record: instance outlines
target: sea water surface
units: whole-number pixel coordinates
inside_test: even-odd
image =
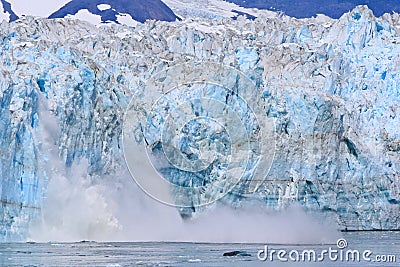
[[[100,243],[87,241],[76,243],[6,243],[0,244],[0,266],[386,266],[400,266],[400,232],[355,232],[351,233],[342,233],[342,239],[348,243],[341,243],[347,247],[339,250],[337,244],[269,244],[267,240],[264,244],[190,243],[148,242],[116,243]],[[323,250],[338,250],[337,260],[331,260],[326,252],[324,259],[319,262],[309,261],[306,253],[305,260],[300,263],[288,259],[288,254],[294,250],[301,254],[305,251],[315,250],[318,257]],[[285,250],[287,262],[281,262],[274,253],[273,260],[269,258],[262,262],[258,257],[259,251],[265,249],[266,244],[268,248],[268,254],[273,250]],[[339,251],[346,253],[350,250],[350,254],[356,250],[361,253],[361,261],[353,261],[350,256],[347,262],[345,255],[341,261]],[[367,250],[372,252],[368,257],[371,261],[363,260],[362,253]],[[224,256],[224,254],[232,255],[236,251],[240,252],[238,256]],[[296,254],[292,252],[294,259]],[[383,261],[378,263],[377,259]]]

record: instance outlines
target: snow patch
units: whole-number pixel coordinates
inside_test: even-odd
[[[4,8],[2,3],[0,1],[0,22],[5,20],[6,21],[8,22],[10,17],[10,14],[8,12],[4,12]]]
[[[139,23],[133,19],[130,14],[122,13],[117,15],[116,14],[117,19],[117,23],[118,22],[125,25],[134,27]]]
[[[83,9],[79,11],[74,15],[70,15],[66,16],[66,18],[77,19],[88,22],[95,25],[101,23],[101,17],[100,15],[96,15],[90,12],[86,9]]]
[[[97,4],[97,7],[100,11],[104,11],[112,8],[111,7],[111,6],[107,4],[99,4],[98,6]]]

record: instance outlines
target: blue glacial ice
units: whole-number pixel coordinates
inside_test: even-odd
[[[287,17],[260,17],[253,21],[240,18],[235,21],[222,19],[202,20],[192,19],[173,23],[149,21],[132,28],[120,25],[96,26],[66,19],[51,20],[26,17],[14,22],[1,24],[0,54],[1,64],[0,114],[1,154],[0,162],[1,188],[0,236],[3,241],[25,240],[33,220],[39,216],[47,198],[49,180],[61,172],[72,173],[80,162],[86,162],[90,183],[95,184],[127,172],[122,149],[122,128],[125,111],[133,95],[149,114],[151,108],[146,101],[152,92],[141,91],[150,77],[179,63],[209,61],[233,67],[241,71],[260,88],[260,97],[253,100],[263,104],[262,115],[275,121],[275,156],[268,174],[255,191],[249,190],[247,183],[239,181],[236,187],[219,201],[238,208],[254,205],[267,209],[281,210],[293,204],[301,204],[307,211],[334,215],[341,229],[400,229],[400,185],[399,180],[400,126],[399,107],[400,17],[395,13],[376,18],[366,6],[360,6],[336,20],[320,15],[314,18],[300,20]],[[188,123],[179,141],[179,149],[197,160],[199,148],[197,127],[203,127],[206,122]],[[218,167],[194,174],[168,168],[175,182],[193,185],[219,178]],[[147,130],[146,139],[155,154],[160,147],[157,130],[160,121],[149,117],[156,130]],[[222,134],[218,140],[210,138],[206,146],[213,147],[226,143],[227,137]],[[237,115],[251,122],[251,115],[243,105]],[[211,195],[195,194],[189,197],[194,204]],[[182,216],[191,216],[195,209],[181,209]],[[201,104],[191,103],[193,113],[202,109]],[[224,156],[230,150],[220,147],[217,154]],[[247,87],[238,87],[238,93],[246,94]],[[247,169],[249,175],[256,164],[255,160]],[[208,130],[218,132],[218,124]],[[177,191],[176,199],[183,198]],[[213,134],[206,131],[208,137]]]

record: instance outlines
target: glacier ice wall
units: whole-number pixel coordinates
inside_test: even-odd
[[[279,210],[298,202],[309,211],[335,214],[341,229],[400,229],[400,199],[399,174],[400,130],[399,107],[400,19],[398,14],[386,14],[377,19],[366,6],[360,6],[336,20],[323,16],[301,20],[288,17],[261,18],[251,21],[240,18],[236,21],[222,19],[208,20],[188,20],[173,23],[149,21],[134,28],[119,25],[95,26],[82,22],[67,20],[50,20],[25,17],[15,22],[0,24],[1,87],[0,91],[1,145],[0,171],[1,176],[1,239],[7,241],[24,239],[31,221],[40,214],[41,207],[45,205],[48,180],[63,168],[72,172],[76,162],[87,161],[88,173],[94,183],[106,177],[113,177],[126,170],[121,144],[123,114],[133,94],[139,90],[153,74],[180,63],[207,60],[236,68],[250,77],[261,89],[266,102],[265,116],[276,120],[276,151],[270,172],[261,186],[250,195],[241,184],[220,201],[239,208],[252,205]],[[61,164],[54,164],[56,157]],[[183,210],[184,215],[192,211]]]

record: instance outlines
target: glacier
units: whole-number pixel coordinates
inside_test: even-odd
[[[240,209],[252,206],[279,211],[297,203],[309,212],[334,216],[340,228],[350,230],[400,230],[400,186],[399,179],[400,127],[399,108],[400,18],[398,13],[385,14],[378,18],[365,6],[359,6],[337,20],[321,15],[308,19],[295,19],[281,14],[266,17],[260,16],[253,21],[240,16],[237,20],[223,19],[187,19],[175,22],[150,21],[131,27],[120,25],[94,25],[74,20],[24,17],[14,22],[0,24],[1,37],[1,114],[1,214],[1,241],[26,241],[32,221],[39,217],[47,199],[49,181],[60,172],[72,173],[78,170],[80,162],[85,162],[87,174],[93,185],[105,179],[117,180],[127,172],[122,141],[125,112],[132,98],[136,99],[143,110],[149,109],[150,92],[144,91],[146,83],[156,74],[183,63],[196,64],[207,62],[229,66],[249,78],[260,91],[258,102],[263,103],[262,116],[275,121],[275,152],[269,171],[260,184],[250,190],[246,181],[241,180],[218,202]],[[188,175],[177,168],[168,168],[173,182],[186,187],[219,179],[218,168]],[[207,122],[189,125],[179,146],[182,151],[192,151],[197,133],[193,130]],[[184,195],[178,190],[172,198],[176,200],[190,198],[191,203],[198,203],[215,197],[212,192]],[[145,138],[149,143],[149,150],[157,155],[160,149],[157,131],[148,130]],[[251,123],[250,109],[238,103],[237,115]],[[180,211],[183,217],[191,217],[203,210],[184,206]],[[205,143],[206,148],[227,143],[227,136],[221,135],[215,144]],[[252,87],[236,86],[237,94],[247,94]],[[258,160],[253,160],[246,170],[249,177]],[[157,128],[156,117],[147,117],[148,121]],[[216,95],[224,93],[220,87],[212,87]],[[217,154],[225,157],[229,150],[220,149]],[[218,124],[208,130],[218,131]],[[192,105],[194,113],[200,105]],[[190,71],[179,75],[190,76]]]

